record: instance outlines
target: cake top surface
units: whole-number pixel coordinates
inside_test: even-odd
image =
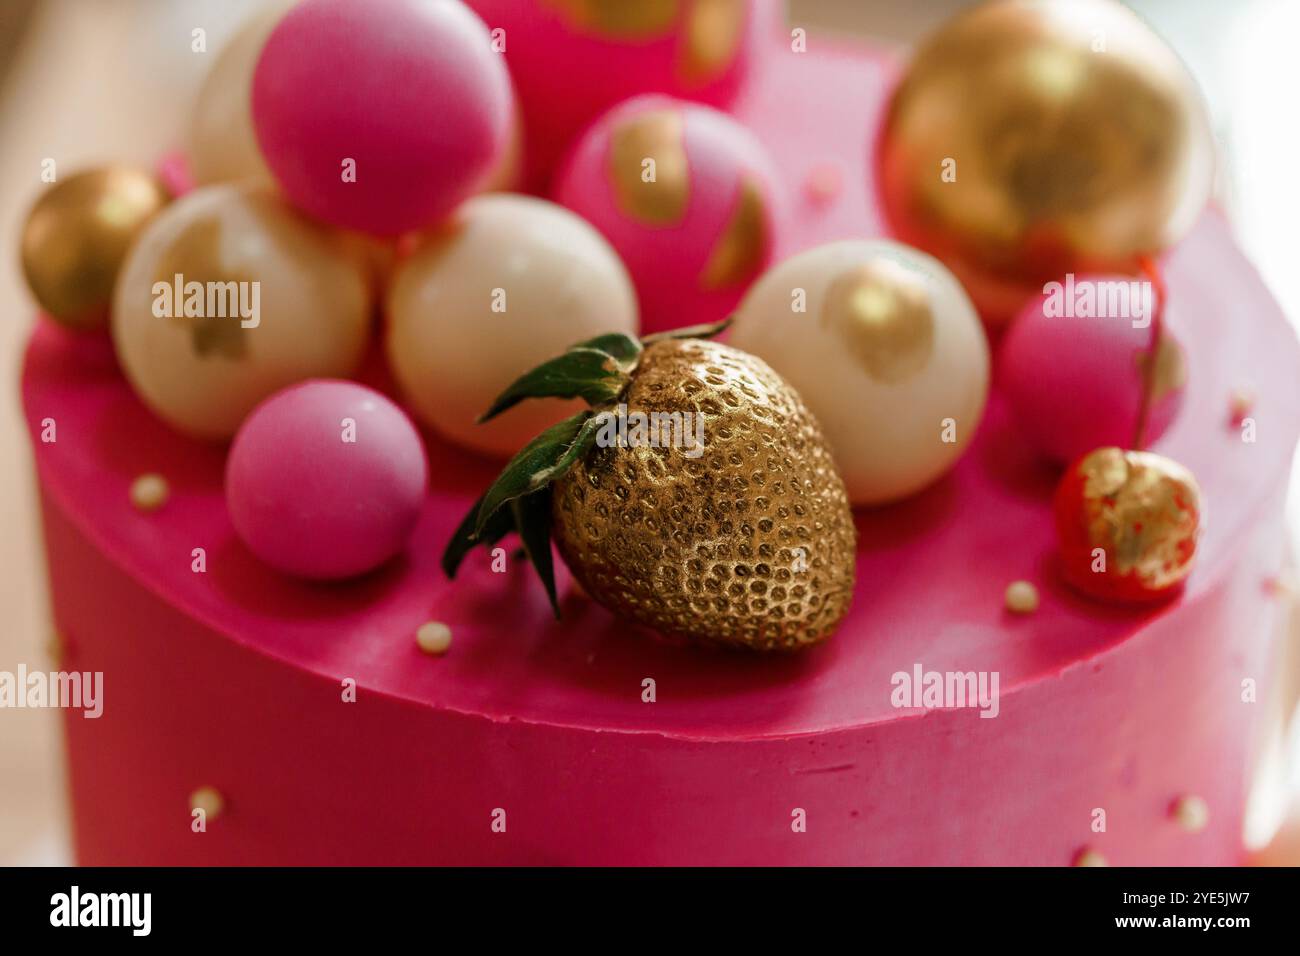
[[[225,448],[180,437],[144,409],[120,374],[107,337],[79,336],[42,321],[30,344],[24,378],[25,413],[35,436],[47,417],[59,422],[57,443],[34,442],[43,489],[110,555],[163,597],[234,641],[334,681],[352,677],[364,693],[379,693],[485,718],[706,739],[810,734],[916,715],[890,706],[891,675],[902,670],[998,671],[1002,693],[1101,660],[1170,606],[1133,610],[1100,605],[1069,591],[1055,571],[1051,495],[1057,476],[1016,434],[995,386],[979,435],[952,474],[902,504],[858,512],[857,584],[853,609],[834,639],[797,657],[766,658],[670,644],[636,630],[573,590],[563,566],[557,566],[563,619],[557,623],[525,561],[512,559],[507,573],[492,573],[487,554],[479,551],[450,583],[439,568],[439,555],[459,520],[499,466],[425,433],[432,487],[407,554],[363,579],[326,585],[298,582],[267,569],[238,542],[222,496]],[[1198,564],[1179,603],[1195,602],[1213,588],[1234,559],[1236,543],[1280,492],[1300,425],[1295,336],[1216,212],[1210,212],[1165,261],[1170,322],[1187,346],[1190,388],[1181,416],[1154,448],[1188,466],[1199,478],[1208,514]],[[786,184],[793,213],[774,259],[830,240],[880,235],[885,231],[865,168],[891,69],[881,58],[821,47],[815,55],[766,57],[733,110],[765,142]],[[164,508],[147,514],[130,506],[132,480],[149,471],[165,475],[172,492]],[[1259,440],[1246,444],[1230,421],[1231,396],[1242,387],[1253,391]],[[1043,599],[1036,614],[1020,617],[1004,610],[1004,589],[1016,578],[1035,582]],[[421,653],[413,637],[421,624],[433,620],[450,626],[454,649],[438,660]],[[645,678],[656,681],[657,703],[647,707],[641,696]],[[191,553],[206,549],[207,573],[192,573]],[[369,381],[387,390],[378,361]]]

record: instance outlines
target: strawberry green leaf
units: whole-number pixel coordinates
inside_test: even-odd
[[[594,444],[601,417],[584,411],[560,422],[538,435],[513,458],[485,493],[477,513],[474,535],[481,536],[488,523],[501,506],[523,495],[537,491],[564,474]]]
[[[663,331],[646,336],[641,339],[642,345],[648,345],[662,340],[693,338],[712,338],[724,332],[732,322],[733,318],[729,317],[718,322],[685,327]]]
[[[620,360],[608,353],[594,348],[575,348],[531,370],[514,381],[477,420],[482,424],[525,399],[539,397],[582,398],[591,405],[598,405],[616,399],[630,383],[630,376],[620,366]]]
[[[536,473],[534,479],[540,487],[548,485],[562,476],[594,446],[601,427],[611,412],[597,414],[583,413],[590,416],[584,421],[578,434],[557,462],[548,469]]]
[[[643,350],[640,342],[636,338],[620,332],[605,334],[572,346],[570,350],[593,349],[606,353],[615,359],[623,371],[629,374],[635,370]]]
[[[549,488],[545,488],[512,500],[507,508],[497,513],[509,513],[524,545],[525,553],[543,583],[555,617],[559,620],[560,614],[556,592],[550,534],[551,506],[551,494]]]
[[[507,510],[500,510],[490,518],[480,534],[475,534],[477,518],[483,499],[479,498],[469,510],[454,533],[443,554],[440,564],[449,579],[454,579],[459,567],[467,553],[478,545],[490,545],[495,543],[515,528],[511,512]]]

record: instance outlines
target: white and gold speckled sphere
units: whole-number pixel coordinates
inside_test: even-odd
[[[585,406],[579,402],[553,399],[527,401],[479,426],[475,420],[516,377],[580,341],[608,332],[637,333],[637,301],[628,273],[608,242],[582,218],[553,203],[515,194],[485,194],[465,202],[445,227],[425,237],[414,253],[398,265],[387,298],[387,352],[392,370],[416,416],[458,444],[494,455],[510,456],[546,427]]]
[[[969,299],[953,275],[934,258],[897,242],[881,239],[834,242],[805,251],[770,269],[751,289],[739,307],[729,342],[764,359],[798,390],[823,427],[854,505],[883,504],[913,494],[938,478],[954,464],[973,437],[983,413],[989,385],[989,353],[984,331]]]
[[[281,388],[309,378],[334,378],[351,376],[362,359],[370,336],[372,307],[367,266],[337,235],[300,215],[277,197],[248,186],[217,185],[199,188],[173,203],[148,226],[128,255],[115,291],[111,321],[114,344],[123,370],[138,395],[161,419],[194,438],[230,438],[253,406]],[[182,295],[174,295],[179,275]]]

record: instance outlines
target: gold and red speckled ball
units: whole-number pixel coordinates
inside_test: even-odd
[[[1055,515],[1064,575],[1072,586],[1093,598],[1120,603],[1146,603],[1170,596],[1182,585],[1191,570],[1201,526],[1202,504],[1198,486],[1190,470],[1167,458],[1151,453],[1105,446],[1081,457],[1065,472],[1055,495]]]
[[[751,132],[733,118],[712,108],[649,94],[629,100],[600,117],[578,140],[555,179],[553,198],[593,223],[613,245],[630,271],[639,297],[643,330],[649,332],[715,321],[725,317],[770,262],[784,203],[766,150]]]

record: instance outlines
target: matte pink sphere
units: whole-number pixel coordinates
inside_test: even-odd
[[[638,292],[643,332],[720,320],[732,311],[745,291],[770,263],[780,223],[783,200],[768,154],[757,138],[734,118],[714,109],[651,93],[628,100],[602,116],[579,138],[555,177],[554,198],[595,225],[612,244],[628,268]],[[655,160],[652,182],[647,161]]]
[[[1079,296],[1087,283],[1096,291],[1106,282],[1134,283],[1131,278],[1118,276],[1080,276],[1064,288],[1056,303],[1065,302],[1075,316],[1055,314],[1060,311],[1048,293],[1037,295],[1026,304],[1005,336],[999,353],[996,386],[1009,400],[1016,422],[1026,437],[1045,456],[1065,464],[1100,446],[1132,447],[1152,334],[1151,328],[1134,327],[1146,321],[1141,316],[1079,317],[1079,311],[1088,311]],[[1156,389],[1145,430],[1144,445],[1154,443],[1175,419],[1185,394],[1186,356],[1176,337],[1175,314],[1166,308],[1163,321],[1165,343],[1156,362]]]
[[[252,110],[258,141],[264,157],[287,196],[304,211],[331,224],[388,236],[438,222],[486,178],[505,148],[513,106],[509,76],[482,20],[457,0],[305,0],[286,14],[267,40],[254,73]]]
[[[271,566],[288,574],[313,579],[339,579],[370,571],[403,549],[419,516],[426,491],[427,467],[422,441],[406,414],[388,398],[369,388],[347,381],[317,380],[292,386],[267,399],[249,415],[234,439],[226,467],[226,502],[236,531],[250,551]]]

